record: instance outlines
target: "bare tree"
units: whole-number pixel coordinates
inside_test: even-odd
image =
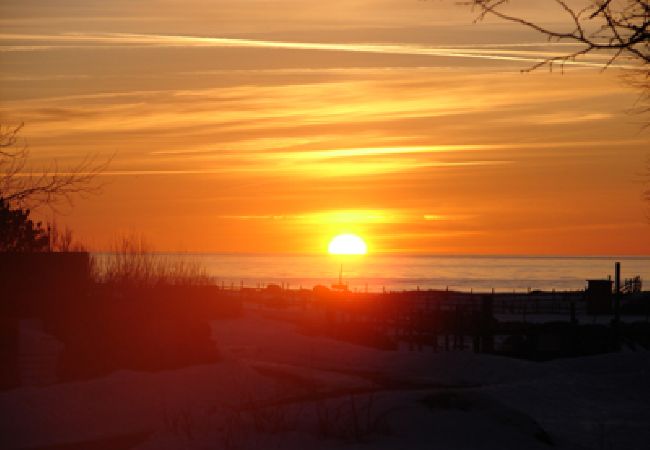
[[[74,196],[96,192],[100,186],[96,181],[96,177],[109,165],[111,157],[103,161],[98,161],[96,157],[88,156],[76,165],[64,171],[60,169],[56,161],[39,171],[35,171],[28,166],[29,158],[29,152],[27,144],[18,136],[24,124],[13,126],[0,125],[0,196],[8,205],[27,206],[33,208],[46,204],[51,206],[57,202],[62,201],[71,204]]]
[[[52,221],[47,223],[48,248],[47,250],[51,252],[82,252],[87,251],[87,248],[81,243],[75,239],[73,230],[66,225],[62,228],[54,218]]]
[[[605,53],[608,57],[602,68],[606,68],[619,58],[626,58],[637,63],[639,69],[646,77],[650,76],[650,0],[582,0],[578,1],[556,0],[545,0],[558,6],[568,25],[562,29],[550,28],[532,19],[517,16],[510,13],[508,7],[512,3],[508,0],[471,0],[459,2],[479,9],[479,14],[476,20],[481,21],[487,16],[494,16],[504,20],[520,24],[544,35],[552,42],[574,42],[579,48],[563,55],[551,56],[536,64],[528,70],[532,70],[545,65],[552,67],[556,64],[562,65],[584,55],[596,53]]]
[[[527,27],[545,36],[552,42],[568,42],[576,44],[577,49],[560,55],[547,57],[524,71],[531,71],[547,65],[552,71],[556,64],[563,68],[567,62],[571,62],[582,56],[599,53],[607,56],[601,70],[606,69],[619,59],[623,59],[634,67],[623,75],[625,82],[639,91],[639,97],[631,112],[642,114],[650,114],[650,0],[544,0],[547,4],[554,3],[568,24],[565,28],[551,28],[531,18],[520,17],[511,13],[508,7],[513,3],[508,0],[469,0],[457,2],[464,5],[470,5],[480,11],[475,21],[481,21],[488,16],[492,16]],[[650,187],[642,194],[650,210]],[[644,179],[650,185],[650,162]],[[650,128],[650,120],[643,125],[645,129]]]

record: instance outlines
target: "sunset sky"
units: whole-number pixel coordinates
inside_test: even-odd
[[[102,0],[3,0],[0,4],[0,120],[6,124],[26,123],[21,135],[28,142],[36,170],[56,158],[60,167],[72,166],[88,155],[114,158],[102,178],[102,194],[77,200],[73,208],[64,207],[56,217],[92,248],[102,249],[119,233],[141,232],[159,251],[323,253],[331,236],[349,231],[364,236],[370,251],[457,254],[578,254],[601,255],[650,254],[650,226],[642,196],[644,172],[650,152],[650,131],[641,131],[642,118],[629,113],[639,93],[622,82],[620,66],[600,71],[605,55],[593,55],[552,74],[547,69],[521,74],[540,58],[570,49],[519,27],[494,20],[473,24],[476,14],[452,1],[385,0],[331,0],[326,2],[242,0]],[[552,2],[520,2],[519,12],[552,24],[560,17]],[[44,208],[36,213],[47,219],[54,213]]]

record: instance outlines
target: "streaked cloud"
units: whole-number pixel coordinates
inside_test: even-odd
[[[0,34],[0,41],[39,41],[48,43],[47,47],[30,45],[23,47],[22,51],[66,48],[66,44],[83,44],[87,46],[93,45],[175,47],[255,48],[272,49],[326,51],[364,53],[374,53],[378,54],[483,59],[499,61],[534,63],[542,62],[547,58],[563,54],[567,50],[561,45],[562,52],[552,52],[553,44],[549,43],[547,50],[536,50],[533,46],[520,44],[509,50],[503,45],[498,45],[491,48],[485,45],[477,46],[436,47],[408,44],[376,44],[297,42],[249,39],[171,35],[130,34],[124,33],[86,34]],[[586,58],[566,61],[564,65],[571,66],[602,67],[602,58],[607,58],[607,55],[597,55]],[[21,47],[15,44],[7,46],[12,51],[18,51]],[[628,67],[615,62],[614,67]],[[59,47],[51,44],[58,43]]]
[[[439,2],[340,0],[318,4],[284,0],[273,10],[265,0],[162,2],[155,0],[107,2],[74,0],[63,5],[24,0],[3,3],[1,51],[0,121],[27,124],[22,132],[30,147],[35,171],[56,157],[60,167],[71,167],[86,154],[115,155],[110,169],[102,174],[105,187],[102,197],[80,202],[66,219],[80,235],[101,241],[119,228],[148,230],[158,248],[206,251],[319,251],[331,234],[347,230],[364,234],[374,251],[472,253],[525,251],[572,252],[593,246],[636,252],[648,229],[640,226],[644,218],[639,184],[629,178],[645,160],[647,141],[624,110],[637,98],[634,91],[619,82],[619,70],[593,70],[607,55],[595,55],[569,64],[565,75],[518,72],[545,58],[575,49],[571,44],[536,42],[537,36],[490,23],[472,27],[472,14]],[[520,2],[548,20],[555,19],[540,6]],[[198,236],[197,224],[207,231]]]
[[[457,215],[427,214],[421,217],[418,211],[405,209],[387,208],[383,209],[351,209],[306,211],[295,214],[270,214],[260,215],[252,214],[230,215],[219,215],[220,218],[232,220],[278,220],[291,221],[314,225],[333,224],[345,225],[350,224],[404,224],[414,222],[421,218],[427,221],[459,221],[471,219],[470,215]]]
[[[564,111],[566,112],[554,113],[550,113],[536,116],[532,116],[528,119],[534,123],[545,124],[568,124],[584,122],[601,121],[613,118],[613,114],[609,113],[584,113],[577,111]]]

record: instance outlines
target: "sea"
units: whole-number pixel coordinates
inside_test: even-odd
[[[264,287],[270,284],[277,284],[290,289],[306,288],[310,289],[317,285],[329,286],[339,283],[339,277],[352,291],[369,292],[398,291],[422,289],[444,289],[479,292],[520,292],[532,290],[567,291],[584,289],[587,279],[614,279],[615,262],[621,262],[621,279],[639,276],[646,282],[645,290],[650,289],[650,256],[619,257],[607,256],[451,256],[429,255],[378,255],[348,256],[326,255],[224,254],[163,254],[166,258],[191,260],[201,265],[218,284],[231,288],[248,287]]]

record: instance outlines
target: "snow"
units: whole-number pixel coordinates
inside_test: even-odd
[[[302,333],[297,321],[301,313],[248,308],[242,318],[214,321],[212,335],[224,359],[218,363],[153,373],[120,371],[98,379],[39,387],[23,387],[0,393],[0,435],[2,449],[36,448],[48,445],[82,442],[142,432],[136,450],[249,448],[278,449],[403,448],[484,449],[547,449],[551,443],[558,448],[586,448],[645,449],[650,441],[650,352],[627,352],[539,363],[467,352],[383,351]]]

